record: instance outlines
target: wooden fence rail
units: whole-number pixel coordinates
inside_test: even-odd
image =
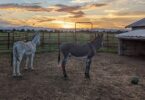
[[[71,42],[83,43],[91,41],[91,40],[97,36],[97,34],[100,34],[100,32],[77,32],[75,36],[73,32],[62,32],[64,33],[56,32],[41,32],[41,44],[38,49],[38,51],[42,52],[47,51],[56,51],[58,50],[58,46],[62,43]],[[10,52],[12,49],[13,43],[17,41],[30,41],[34,33],[30,32],[29,33],[25,32],[7,32],[3,33],[0,33],[0,52]],[[103,35],[104,33],[104,48],[101,50],[104,51],[117,52],[117,46],[118,42],[116,37],[114,36],[118,33],[112,32],[102,32]]]

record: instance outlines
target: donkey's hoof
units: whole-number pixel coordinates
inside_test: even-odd
[[[12,77],[15,79],[22,79],[23,78],[22,75],[16,76],[16,75]]]
[[[25,66],[24,70],[28,70],[27,66],[26,68]]]
[[[85,76],[86,79],[90,79],[90,77],[89,76]]]
[[[28,69],[24,69],[24,71],[28,71]]]
[[[32,72],[30,71],[34,71],[34,69],[28,68],[29,69],[25,69],[25,71]]]
[[[13,78],[17,78],[17,76],[15,75],[12,76]]]
[[[69,80],[69,78],[68,77],[64,77],[64,80]]]
[[[35,69],[29,69],[29,71],[35,71]]]
[[[24,76],[21,75],[17,76],[17,79],[22,79],[23,77]]]
[[[89,74],[85,74],[85,78],[88,79],[90,79],[90,75]]]
[[[64,75],[64,80],[68,80],[69,79],[67,75]]]

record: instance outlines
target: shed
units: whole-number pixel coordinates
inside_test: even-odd
[[[132,30],[141,29],[145,29],[145,18],[142,19],[131,24],[125,27],[126,28],[132,28]]]
[[[145,18],[143,19],[138,21],[134,23],[127,26],[129,29],[129,27],[132,28],[132,31],[127,32],[119,34],[116,36],[119,40],[118,47],[118,54],[121,55],[145,55]]]

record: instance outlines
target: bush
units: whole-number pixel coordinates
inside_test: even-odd
[[[135,85],[137,85],[139,82],[139,77],[134,77],[131,79],[131,83]]]

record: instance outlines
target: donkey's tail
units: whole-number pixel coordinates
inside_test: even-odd
[[[59,48],[58,53],[58,65],[60,62],[61,57],[60,50],[60,45],[59,47],[58,50]]]
[[[19,56],[18,50],[16,46],[14,46],[13,49],[13,56],[17,59],[15,60],[20,61]]]
[[[11,66],[13,66],[13,49],[10,54],[11,58]]]

